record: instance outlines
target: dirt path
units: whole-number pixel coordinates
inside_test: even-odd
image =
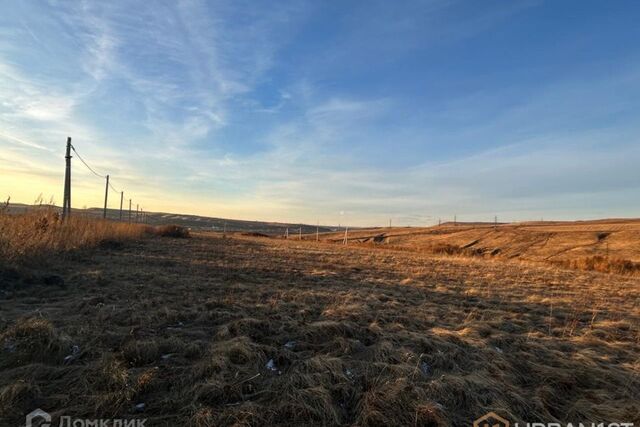
[[[57,417],[96,418],[148,418],[146,425],[398,425],[451,426],[467,425],[488,411],[495,411],[513,421],[615,421],[640,422],[637,400],[640,390],[640,282],[636,279],[485,260],[434,258],[414,253],[258,238],[223,238],[200,235],[190,239],[156,239],[74,254],[56,267],[43,268],[29,284],[0,284],[0,425],[18,425],[30,411],[40,406]],[[37,283],[43,273],[62,277],[65,285]]]

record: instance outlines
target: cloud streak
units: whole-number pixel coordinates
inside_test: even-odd
[[[455,1],[410,2],[401,6],[379,2],[336,6],[309,2],[290,2],[267,8],[247,2],[185,0],[136,4],[131,2],[29,3],[0,6],[3,41],[0,45],[0,162],[5,172],[0,193],[10,191],[13,178],[44,187],[37,192],[60,194],[56,173],[62,174],[64,140],[71,135],[80,152],[101,172],[110,173],[118,187],[145,201],[146,208],[255,219],[335,223],[348,221],[355,225],[385,224],[393,216],[398,224],[420,225],[457,215],[462,219],[488,219],[495,214],[515,220],[541,216],[564,218],[633,214],[640,206],[632,195],[638,190],[634,166],[640,159],[637,124],[640,60],[627,51],[605,50],[615,68],[606,67],[595,52],[574,53],[575,40],[563,39],[560,28],[547,28],[552,40],[532,40],[528,31],[551,6],[533,1],[508,8],[492,1],[479,8]],[[78,163],[79,204],[98,204],[103,183],[84,173]],[[25,200],[33,197],[24,184]]]

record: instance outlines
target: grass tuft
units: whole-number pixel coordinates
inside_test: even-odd
[[[152,231],[153,234],[163,237],[182,238],[190,238],[190,232],[188,228],[177,225],[170,224],[172,225],[166,225],[155,227]]]

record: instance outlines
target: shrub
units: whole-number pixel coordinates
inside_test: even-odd
[[[190,238],[190,232],[188,228],[182,226],[176,225],[170,224],[172,225],[166,225],[155,227],[155,234],[162,237],[185,238]]]
[[[592,271],[597,271],[607,273],[625,274],[632,275],[640,273],[640,263],[634,262],[633,261],[619,258],[611,258],[600,256],[592,256],[578,259],[561,261],[555,263],[568,268]]]

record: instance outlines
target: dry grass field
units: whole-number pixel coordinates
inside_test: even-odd
[[[381,228],[353,230],[349,234],[349,241],[353,243],[362,243],[372,245],[384,245],[406,250],[501,259],[514,259],[538,262],[573,268],[627,274],[640,274],[640,219],[565,222],[536,222],[494,225],[485,223],[475,224],[460,223],[456,225],[449,223],[437,227],[417,228]],[[343,232],[320,234],[323,241],[341,242],[345,236]],[[306,236],[306,239],[315,240],[315,234]]]
[[[40,259],[0,265],[0,425],[21,425],[25,414],[38,407],[52,413],[56,425],[60,416],[79,418],[147,418],[147,426],[354,425],[466,426],[490,410],[513,421],[640,422],[640,281],[635,276],[563,269],[550,265],[493,258],[436,255],[420,251],[386,250],[385,246],[343,245],[237,235],[229,237],[202,233],[183,239],[155,235],[139,239],[128,239]]]

